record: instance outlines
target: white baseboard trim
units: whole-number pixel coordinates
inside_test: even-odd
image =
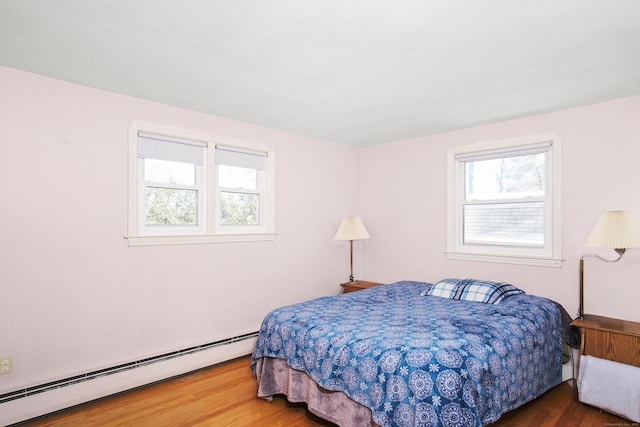
[[[253,351],[256,341],[256,337],[208,349],[118,373],[106,376],[22,398],[9,401],[0,405],[0,425],[4,426],[20,422],[131,389],[200,369],[249,354]]]

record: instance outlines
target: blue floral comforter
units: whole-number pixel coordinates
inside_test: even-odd
[[[551,300],[526,294],[512,296],[497,304],[452,300],[434,296],[419,296],[430,284],[405,281],[338,296],[325,297],[273,310],[263,321],[251,362],[252,369],[259,357],[283,358],[291,368],[305,372],[324,389],[344,392],[352,399],[371,409],[374,421],[381,426],[480,426],[495,422],[505,413],[537,397],[561,382],[562,330],[560,309]]]

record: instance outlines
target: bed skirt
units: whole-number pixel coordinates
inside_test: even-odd
[[[342,392],[325,390],[316,384],[306,373],[289,368],[283,359],[264,357],[256,361],[255,373],[258,380],[258,396],[269,400],[275,395],[281,394],[286,395],[288,400],[295,403],[305,402],[310,412],[324,419],[343,427],[360,427],[369,425],[376,426],[372,419],[372,414],[370,409],[352,400]]]

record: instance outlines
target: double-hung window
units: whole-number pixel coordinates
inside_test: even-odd
[[[273,183],[274,153],[267,146],[223,137],[138,122],[131,122],[129,136],[129,222],[128,239],[130,245],[176,244],[270,240],[274,239],[274,200]]]
[[[448,153],[448,258],[496,262],[551,266],[561,266],[560,227],[560,139],[558,135],[552,134],[510,140],[496,141],[452,148]]]
[[[266,187],[266,153],[262,152],[244,150],[236,146],[226,146],[218,145],[215,150],[217,179],[216,199],[217,203],[217,228],[221,233],[250,232],[252,228],[260,227],[261,220],[264,216],[264,194]]]
[[[203,234],[204,218],[206,214],[206,189],[204,173],[207,142],[191,139],[183,139],[139,131],[137,139],[138,193],[138,208],[137,212],[138,234],[143,235],[152,235]]]

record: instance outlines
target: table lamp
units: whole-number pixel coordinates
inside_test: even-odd
[[[370,236],[358,216],[351,217],[344,217],[334,237],[337,240],[350,240],[350,282],[354,281],[353,270],[353,240],[369,239]]]

